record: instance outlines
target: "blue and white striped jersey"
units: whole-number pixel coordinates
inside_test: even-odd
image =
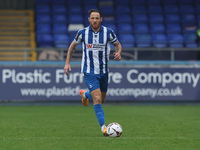
[[[86,73],[99,74],[103,74],[108,73],[108,64],[110,52],[110,43],[114,44],[118,39],[117,38],[113,30],[110,29],[101,25],[100,28],[101,29],[97,32],[94,32],[91,27],[92,26],[89,26],[83,29],[79,30],[74,40],[75,40],[76,43],[81,43],[82,41],[83,52],[82,59],[81,72]]]

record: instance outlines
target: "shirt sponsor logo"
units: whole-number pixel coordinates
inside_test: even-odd
[[[92,44],[87,44],[87,48],[92,48]]]
[[[104,50],[105,49],[105,45],[103,44],[87,44],[87,49],[98,50]]]

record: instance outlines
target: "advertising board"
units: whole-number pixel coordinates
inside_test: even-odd
[[[109,74],[109,86],[107,94],[107,100],[110,101],[200,101],[200,68],[144,68],[120,67],[122,68],[111,67]],[[59,67],[0,67],[0,83],[1,87],[0,94],[0,100],[6,100],[41,101],[79,101],[81,97],[79,95],[79,90],[82,89],[88,90],[84,82],[84,77],[82,73],[80,73],[80,67],[73,67],[71,72],[70,72],[69,76],[66,76],[63,68]]]

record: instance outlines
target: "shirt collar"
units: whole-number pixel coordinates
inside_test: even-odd
[[[103,26],[101,24],[100,26],[100,30],[94,33],[102,32],[101,31],[103,30]],[[90,29],[93,33],[94,32],[91,27],[91,25],[89,25],[89,31]]]

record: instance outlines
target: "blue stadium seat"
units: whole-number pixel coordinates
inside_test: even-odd
[[[38,47],[53,47],[53,38],[51,34],[37,34],[37,41]]]
[[[77,33],[77,31],[72,31],[70,32],[69,33],[69,43],[71,43],[74,39]],[[79,45],[81,45],[80,43]]]
[[[179,47],[184,47],[184,39],[182,35],[180,34],[168,34],[167,36],[168,42],[170,47],[176,47],[181,48]]]
[[[135,34],[140,33],[149,33],[149,28],[147,24],[143,24],[139,23],[141,24],[134,24],[134,33],[137,33]]]
[[[178,0],[178,4],[182,5],[182,4],[186,5],[193,4],[193,0]]]
[[[68,19],[69,23],[74,24],[78,24],[76,23],[81,24],[83,23],[83,16],[81,15],[76,14],[78,15],[71,15],[67,16],[69,17],[69,21]]]
[[[130,1],[132,5],[145,5],[146,4],[146,0],[132,0]]]
[[[165,32],[165,28],[164,24],[150,24],[150,32],[153,33],[164,33]]]
[[[181,27],[180,24],[176,23],[177,24],[166,24],[166,32],[169,33],[181,33],[182,29],[181,31]]]
[[[51,28],[51,24],[37,24],[36,27],[36,33],[39,34],[47,34],[45,33],[50,34],[51,34],[52,29]]]
[[[122,47],[125,48],[131,48],[135,47],[135,44],[133,43],[121,43]],[[123,53],[124,55],[124,52]]]
[[[155,13],[159,14],[163,13],[163,11],[161,5],[149,5],[148,8],[148,13]]]
[[[50,48],[54,47],[53,43],[37,43],[37,47],[40,48],[49,48],[52,47]]]
[[[36,5],[36,11],[35,9],[36,13],[37,14],[48,14],[52,11],[51,10],[49,5]]]
[[[38,15],[37,13],[36,18],[36,23],[51,23],[51,16],[49,15],[42,15],[44,14],[40,15],[42,14]]]
[[[179,7],[176,5],[164,5],[164,12],[167,14],[175,14],[179,13]]]
[[[52,17],[53,22],[54,24],[57,23],[67,23],[67,18],[65,14],[54,14]]]
[[[196,19],[195,15],[191,14],[186,14],[181,16],[181,20],[182,24],[195,24],[196,23]]]
[[[176,5],[177,4],[177,0],[161,0],[163,1],[163,5],[170,5],[168,4],[172,5]]]
[[[113,16],[104,16],[103,19],[103,23],[108,23],[115,24],[116,22],[115,17]]]
[[[79,5],[72,5],[68,7],[68,13],[71,14],[81,14],[83,11],[81,6]]]
[[[102,25],[111,29],[117,34],[117,28],[115,24],[107,23],[103,23]]]
[[[114,0],[114,3],[118,5],[129,5],[129,0]]]
[[[169,44],[169,47],[174,48],[181,48],[185,47],[183,43],[182,44],[176,43],[172,43],[174,44]],[[176,53],[176,52],[175,51],[175,53]]]
[[[131,10],[130,12],[130,9],[129,5],[117,5],[115,9],[116,14],[130,14]]]
[[[200,5],[200,0],[192,0],[194,1],[194,5]]]
[[[67,34],[54,34],[54,41],[57,43],[69,43],[69,38]]]
[[[152,23],[164,23],[164,18],[162,14],[150,14],[149,17],[149,22]]]
[[[66,0],[67,2],[68,7],[69,5],[73,5],[82,4],[82,0]]]
[[[198,46],[195,42],[194,44],[186,43],[185,46],[187,48],[198,48]],[[197,56],[198,55],[194,56],[197,57]]]
[[[185,43],[190,44],[195,44],[196,42],[195,43],[196,37],[196,33],[186,33],[182,36],[184,36],[184,39]]]
[[[50,2],[50,0],[35,0],[35,3],[36,5],[41,4],[49,4]]]
[[[167,47],[167,38],[165,34],[152,34],[152,42],[154,47],[159,47],[159,48],[163,47]]]
[[[133,30],[133,28],[131,24],[118,24],[118,25],[117,29],[119,30],[117,30],[119,34],[124,33],[131,33]]]
[[[69,47],[69,44],[63,43],[54,43],[54,47],[57,48],[65,48],[65,49]],[[77,48],[77,47],[76,46],[76,48]]]
[[[120,34],[119,37],[119,41],[124,44],[131,44],[135,42],[135,40],[133,34]]]
[[[128,14],[124,14],[126,15],[117,15],[116,18],[116,22],[119,23],[131,23],[132,21],[132,19],[130,15]]]
[[[83,0],[83,4],[84,6],[91,5],[97,5],[98,4],[98,0]]]
[[[54,34],[61,33],[68,33],[67,25],[65,24],[53,24],[53,32]]]
[[[67,34],[54,34],[54,41],[55,47],[60,48],[67,48],[69,44],[69,38]]]
[[[168,47],[167,44],[155,43],[153,43],[153,47],[160,48],[164,48]],[[168,51],[168,53],[169,53],[169,52]]]
[[[147,11],[145,6],[143,5],[134,6],[136,5],[132,6],[132,14],[146,14]]]
[[[161,5],[162,3],[161,4],[162,0],[148,0],[146,1],[147,5]]]
[[[113,0],[99,0],[99,3],[103,3],[108,2],[113,3],[115,1]]]
[[[191,5],[180,5],[180,13],[185,14],[194,14],[195,12],[195,10],[193,6]]]
[[[67,13],[67,11],[66,6],[62,5],[53,5],[52,8],[52,13],[56,14],[57,13],[63,14]]]
[[[65,5],[66,4],[66,0],[51,0],[51,4],[54,5]]]
[[[196,5],[195,8],[195,12],[198,14],[200,14],[200,5]]]
[[[91,5],[93,4],[89,5],[84,5],[84,6],[83,10],[85,14],[88,14],[88,11],[91,9],[98,9],[98,6],[95,4]]]
[[[85,19],[83,21],[85,25],[86,26],[90,25],[88,19],[89,16],[87,15],[85,15],[83,19]],[[104,17],[102,23],[103,25],[104,23]]]
[[[148,22],[148,18],[146,14],[136,14],[134,15],[133,16],[133,23],[147,23]]]
[[[165,20],[166,23],[180,23],[180,16],[177,14],[167,14]]]
[[[200,14],[197,14],[197,20],[199,24],[200,21]]]
[[[135,34],[135,41],[137,45],[137,47],[151,47],[151,41],[152,43],[151,38],[150,34]]]
[[[105,5],[101,7],[100,6],[100,10],[103,16],[108,16],[115,15],[115,11],[113,6],[111,5]]]

